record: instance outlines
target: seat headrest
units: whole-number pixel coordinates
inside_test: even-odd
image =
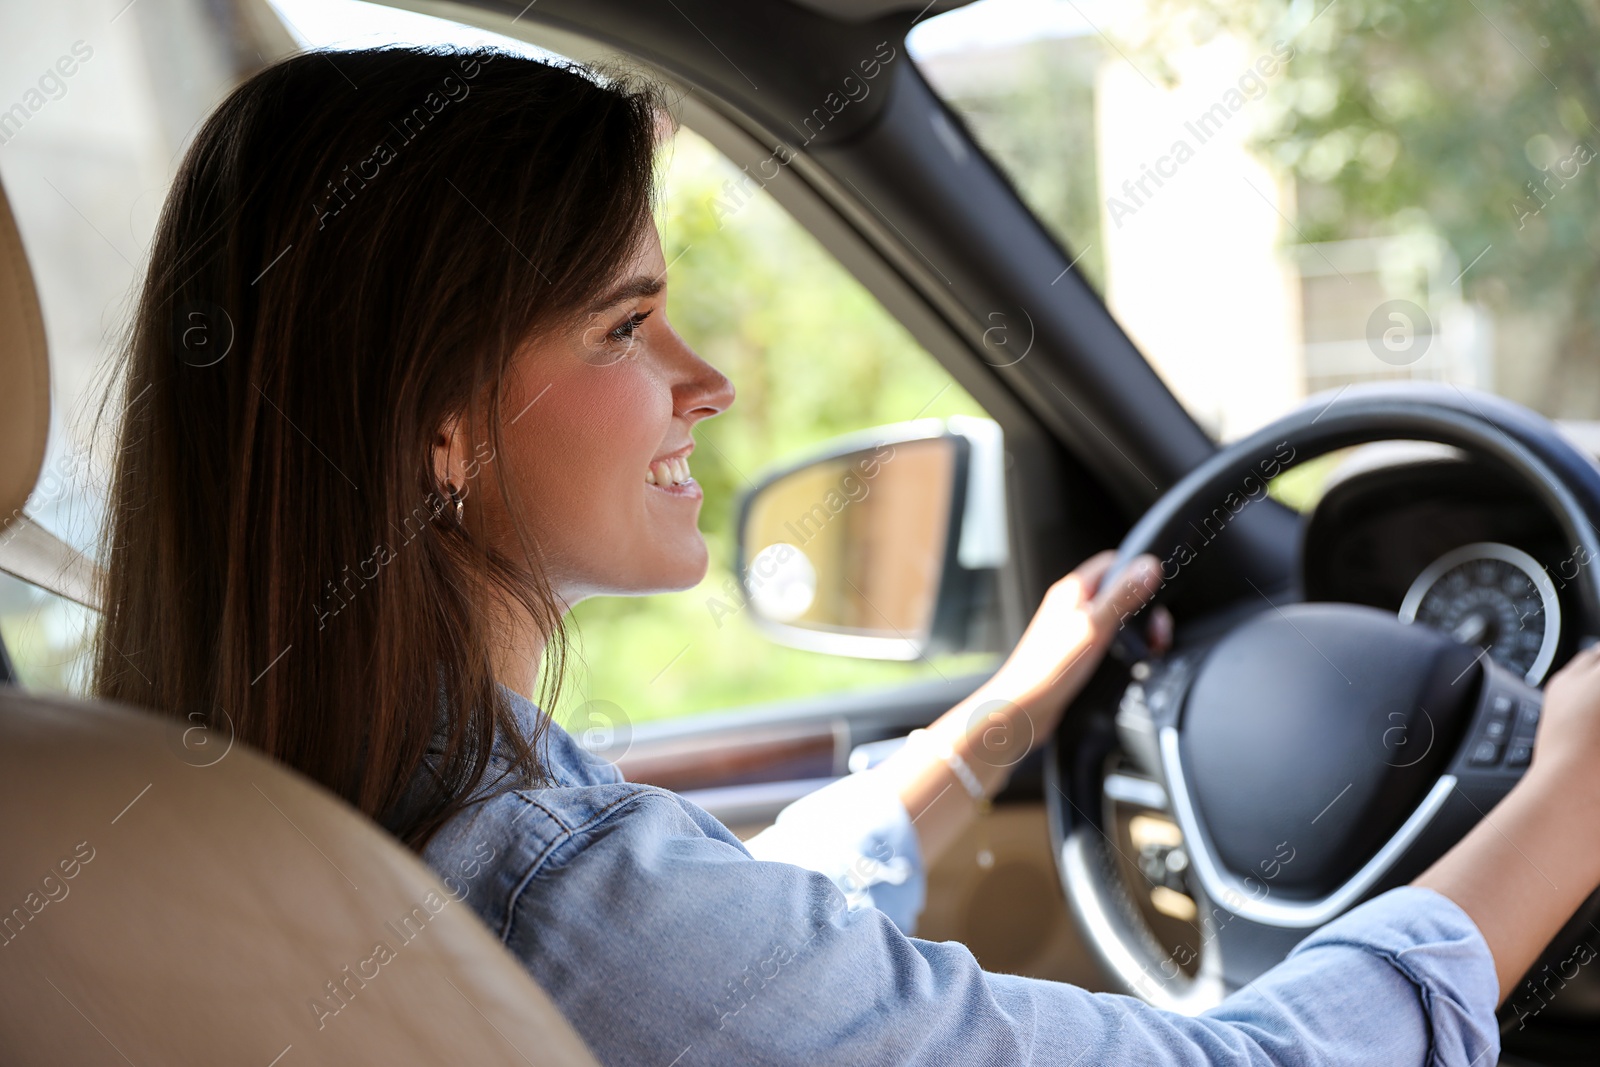
[[[21,516],[22,508],[38,480],[48,437],[50,410],[48,351],[39,301],[19,231],[4,189],[0,184],[0,530]]]
[[[594,1060],[539,987],[470,910],[471,885],[444,882],[377,826],[317,786],[240,744],[156,716],[105,704],[0,691],[0,984],[0,1032],[8,1065],[118,1061],[166,1063],[455,1063],[593,1067]]]

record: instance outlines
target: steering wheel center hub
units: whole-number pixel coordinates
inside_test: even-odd
[[[1239,877],[1270,881],[1273,893],[1307,897],[1324,895],[1346,881],[1401,825],[1437,780],[1456,749],[1474,703],[1482,671],[1475,650],[1431,628],[1401,623],[1391,613],[1352,604],[1312,603],[1265,612],[1228,634],[1205,656],[1182,708],[1179,748],[1196,809],[1221,863]]]

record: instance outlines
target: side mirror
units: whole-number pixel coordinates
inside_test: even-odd
[[[802,649],[863,658],[909,660],[932,653],[995,650],[996,645],[998,572],[1007,558],[1003,444],[998,424],[986,419],[951,417],[886,426],[841,438],[803,461],[767,474],[741,501],[737,566],[744,602],[763,631],[776,642]]]

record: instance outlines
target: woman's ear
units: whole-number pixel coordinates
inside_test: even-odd
[[[435,434],[432,450],[433,469],[436,483],[442,491],[449,485],[465,492],[467,466],[472,457],[470,447],[461,417],[458,413],[446,420]]]

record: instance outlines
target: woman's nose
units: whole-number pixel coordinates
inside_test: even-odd
[[[687,344],[682,344],[687,363],[685,378],[675,390],[675,407],[678,414],[692,423],[721,413],[731,405],[735,397],[735,389],[730,379],[692,351]]]

